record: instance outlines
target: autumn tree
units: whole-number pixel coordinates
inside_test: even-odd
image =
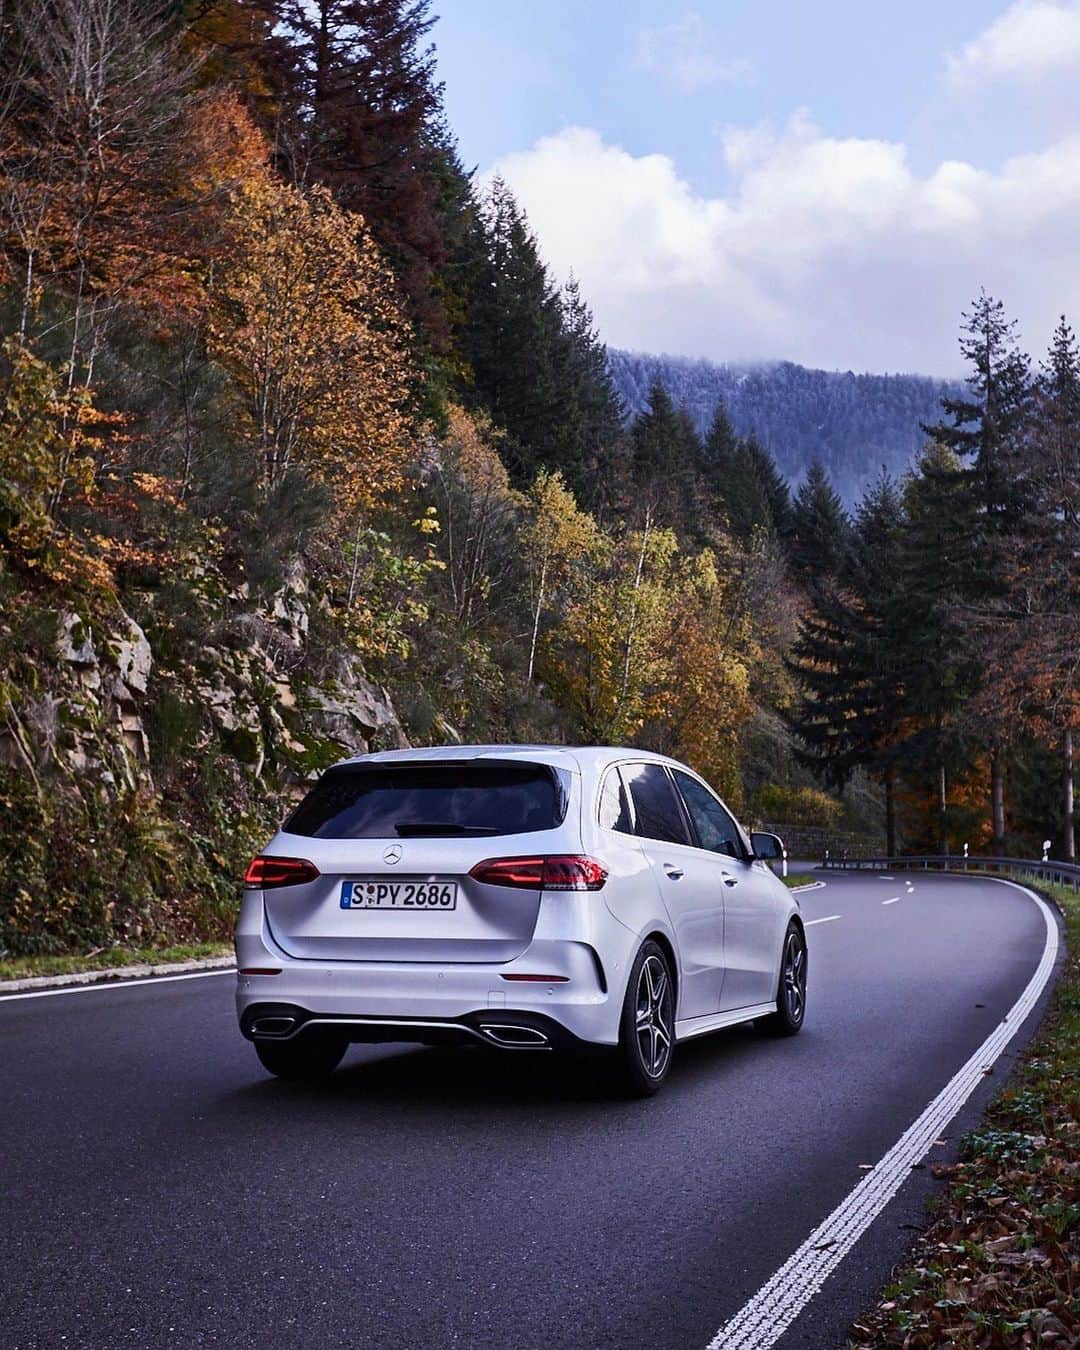
[[[742,610],[736,594],[738,571],[734,558],[708,549],[681,559],[672,573],[667,614],[667,628],[660,641],[667,658],[650,700],[648,729],[650,746],[688,762],[720,788],[730,802],[738,806],[742,797],[738,734],[755,712],[749,665],[759,657],[749,614]]]
[[[24,334],[39,284],[61,285],[73,299],[71,369],[84,346],[91,366],[98,318],[119,300],[145,301],[166,313],[182,306],[189,295],[176,214],[176,145],[194,72],[194,60],[184,55],[172,5],[164,0],[24,0],[6,7],[0,32],[0,198],[3,209],[5,260],[22,293],[21,330]]]
[[[448,430],[431,452],[428,475],[436,489],[441,531],[441,548],[454,618],[467,628],[490,620],[501,598],[505,602],[507,566],[515,550],[514,534],[524,498],[511,487],[509,475],[499,453],[501,435],[483,415],[472,415],[455,404],[447,409]]]
[[[584,570],[590,568],[602,550],[601,536],[593,518],[578,507],[573,495],[567,488],[560,473],[541,470],[528,495],[529,514],[522,531],[522,543],[531,596],[532,618],[526,682],[532,682],[542,617],[555,598]]]
[[[229,224],[228,254],[214,271],[209,349],[230,375],[235,391],[237,440],[248,449],[265,494],[278,490],[295,469],[333,488],[338,516],[355,517],[384,498],[399,482],[412,437],[406,406],[408,369],[400,319],[385,268],[373,241],[360,235],[324,189],[314,187],[308,195],[268,177],[245,183],[237,194]]]
[[[632,741],[649,714],[649,699],[662,674],[666,656],[660,641],[666,629],[671,570],[679,547],[673,531],[658,528],[647,518],[643,529],[617,537],[605,536],[596,552],[594,564],[560,623],[546,636],[542,671],[548,684],[581,725],[585,735],[600,742],[616,743]]]

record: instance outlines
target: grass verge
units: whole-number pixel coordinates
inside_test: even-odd
[[[815,883],[818,879],[811,874],[805,873],[790,873],[787,877],[780,876],[780,878],[786,886],[792,889]]]
[[[144,963],[157,964],[231,955],[233,949],[228,944],[207,942],[159,948],[110,948],[79,955],[25,956],[0,959],[0,980],[18,979],[36,976],[57,975],[109,969]]]
[[[1080,1344],[1080,898],[1073,890],[1041,885],[1034,889],[1056,901],[1066,917],[1067,960],[1045,1020],[1001,1094],[992,1103],[981,1126],[964,1137],[959,1162],[932,1169],[949,1182],[945,1195],[932,1202],[930,1225],[905,1264],[897,1269],[880,1305],[850,1328],[848,1347],[895,1346],[910,1349],[945,1345],[967,1350],[1004,1347],[1069,1347]]]

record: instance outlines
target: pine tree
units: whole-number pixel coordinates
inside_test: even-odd
[[[462,333],[462,349],[471,370],[473,399],[487,408],[494,422],[508,433],[507,455],[515,484],[529,483],[540,466],[563,467],[562,399],[558,381],[566,353],[560,298],[550,279],[525,216],[504,181],[496,177],[478,213],[471,238],[473,260],[469,283],[468,306]]]
[[[814,460],[796,496],[793,507],[792,542],[791,556],[794,567],[813,586],[839,574],[845,563],[850,532],[850,524],[839,496],[833,488],[821,463]]]
[[[907,727],[901,751],[906,772],[933,776],[937,798],[937,849],[948,852],[948,777],[964,761],[965,739],[959,716],[978,685],[979,665],[973,654],[958,600],[973,593],[979,579],[979,542],[982,525],[981,509],[968,475],[947,446],[929,445],[905,491],[906,520],[898,566],[900,585],[896,624],[904,636],[902,676]]]
[[[736,456],[739,448],[739,442],[722,401],[719,401],[703,443],[701,470],[705,485],[711,496],[718,501],[725,501],[728,484],[734,472]]]
[[[856,768],[863,767],[882,779],[886,795],[886,837],[890,857],[896,850],[895,791],[896,742],[900,738],[904,715],[902,671],[903,631],[899,624],[900,591],[899,574],[903,505],[895,482],[884,473],[860,503],[842,576],[833,584],[814,587],[814,609],[802,619],[789,664],[804,690],[791,721],[805,748],[799,757],[835,787],[842,788]]]
[[[1023,506],[1009,465],[1017,453],[1030,405],[1031,387],[1029,359],[1017,346],[1016,324],[1005,317],[1003,303],[982,292],[963,319],[960,350],[973,369],[968,381],[971,395],[968,399],[943,398],[942,407],[949,420],[923,427],[930,437],[968,462],[968,473],[993,530],[1009,524]]]
[[[790,490],[771,455],[752,433],[736,445],[720,499],[729,524],[737,537],[748,541],[758,529],[784,538],[790,534],[792,524]]]
[[[640,501],[644,503],[659,524],[676,526],[685,533],[697,527],[696,494],[696,472],[702,456],[701,444],[688,412],[675,407],[670,396],[661,384],[656,383],[651,390],[646,410],[635,420],[630,433],[632,479]]]
[[[622,429],[621,406],[608,373],[606,349],[596,333],[592,311],[582,297],[578,281],[572,277],[563,290],[561,298],[563,336],[557,378],[562,393],[561,442],[550,468],[562,471],[571,487],[583,498],[588,498],[598,470],[620,437]]]
[[[316,180],[330,188],[339,204],[361,216],[390,261],[416,324],[437,349],[445,346],[449,320],[435,290],[435,278],[446,258],[438,211],[442,85],[436,82],[434,47],[425,41],[436,20],[430,13],[430,0],[264,0],[275,21],[275,35],[264,54],[271,83],[278,93],[282,114],[275,138],[285,169],[301,184]]]
[[[966,462],[963,478],[978,507],[977,528],[971,542],[970,590],[957,593],[956,600],[967,604],[973,616],[968,630],[979,625],[978,610],[997,605],[1007,592],[1008,540],[1028,510],[1022,464],[1032,399],[1032,388],[1029,358],[1018,348],[1016,322],[1006,319],[1003,303],[982,292],[962,321],[960,348],[973,370],[968,381],[970,398],[941,400],[949,420],[924,429]],[[1014,732],[1013,718],[990,702],[985,702],[979,724],[990,751],[993,838],[999,851],[1004,847],[1004,751]]]

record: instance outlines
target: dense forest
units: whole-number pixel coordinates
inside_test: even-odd
[[[7,861],[0,889],[0,950],[29,954],[216,936],[229,931],[241,865],[307,781],[341,755],[403,744],[479,740],[604,741],[647,745],[693,762],[747,818],[835,832],[897,847],[1029,848],[1046,833],[1066,852],[1065,753],[1077,716],[1080,366],[1064,320],[1044,363],[1032,370],[998,304],[983,295],[964,319],[962,346],[972,378],[928,417],[914,473],[877,477],[850,515],[819,462],[792,493],[769,444],[716,405],[705,428],[656,381],[629,423],[585,297],[551,278],[526,217],[503,182],[479,187],[445,123],[428,0],[0,0],[0,825]]]
[[[813,461],[820,461],[847,507],[853,508],[883,468],[898,478],[912,468],[925,440],[922,425],[935,420],[941,398],[959,396],[962,385],[917,375],[885,375],[808,369],[790,362],[749,366],[611,350],[608,357],[612,382],[630,418],[644,410],[651,388],[659,382],[676,404],[689,410],[698,434],[704,436],[720,403],[740,436],[753,435],[768,446],[779,468],[793,484],[800,484]]]

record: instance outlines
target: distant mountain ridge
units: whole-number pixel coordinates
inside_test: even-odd
[[[631,418],[645,407],[650,388],[658,379],[677,405],[687,408],[700,434],[705,434],[721,399],[737,434],[754,434],[772,453],[782,473],[797,485],[814,459],[820,459],[845,503],[851,507],[884,466],[898,477],[907,470],[926,439],[919,424],[939,420],[941,397],[954,396],[963,389],[962,383],[915,375],[881,375],[815,370],[789,362],[749,365],[716,364],[711,361],[608,349],[608,364],[613,382]]]

